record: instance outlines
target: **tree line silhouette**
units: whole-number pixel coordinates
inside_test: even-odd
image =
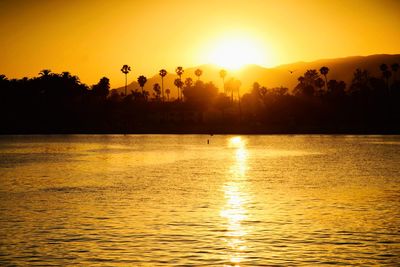
[[[104,76],[98,83],[91,86],[81,83],[78,77],[68,72],[54,73],[47,69],[41,71],[36,78],[9,79],[4,75],[0,75],[0,107],[2,116],[1,133],[177,133],[400,133],[400,82],[398,75],[399,64],[395,63],[391,65],[383,64],[379,66],[381,77],[373,77],[367,70],[355,69],[351,83],[347,85],[344,81],[329,79],[329,68],[323,65],[319,70],[311,69],[298,78],[298,84],[291,90],[284,87],[270,88],[255,82],[248,93],[241,94],[241,82],[234,78],[226,79],[228,73],[225,69],[219,72],[222,87],[219,88],[211,82],[201,81],[202,69],[195,70],[196,81],[189,77],[183,80],[185,70],[180,65],[175,71],[177,78],[173,81],[177,91],[175,99],[171,95],[171,89],[164,87],[164,78],[168,73],[164,68],[159,71],[161,85],[157,83],[153,84],[151,93],[143,89],[148,79],[141,74],[137,79],[140,89],[127,93],[128,74],[131,70],[130,66],[124,65],[121,70],[125,77],[125,89],[123,94],[115,90],[110,91],[110,80]]]

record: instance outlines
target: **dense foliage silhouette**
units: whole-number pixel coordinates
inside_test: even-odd
[[[318,70],[310,69],[298,78],[298,84],[290,90],[284,87],[270,88],[255,82],[249,93],[240,94],[242,82],[232,77],[226,81],[227,71],[222,70],[218,73],[223,82],[219,88],[211,82],[205,82],[199,79],[204,72],[200,69],[196,70],[197,82],[188,77],[182,82],[184,71],[182,67],[176,68],[177,78],[174,83],[178,90],[177,99],[170,98],[171,90],[163,87],[163,80],[167,73],[165,69],[160,69],[161,83],[152,84],[152,95],[143,88],[148,79],[142,75],[137,78],[140,88],[125,94],[114,91],[110,94],[110,80],[103,76],[96,85],[89,86],[81,83],[78,77],[67,72],[53,73],[47,69],[41,70],[36,78],[9,79],[4,75],[0,75],[1,109],[2,118],[1,133],[170,133],[400,133],[400,83],[397,73],[400,66],[396,63],[391,65],[385,64],[376,67],[382,75],[376,78],[363,69],[355,69],[351,85],[339,80],[329,79],[329,67],[323,66]],[[124,65],[121,71],[127,75],[131,67]]]

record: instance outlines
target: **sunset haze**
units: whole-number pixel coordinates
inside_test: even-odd
[[[0,49],[2,56],[0,63],[0,72],[11,78],[31,77],[37,75],[41,69],[50,69],[55,72],[69,71],[81,78],[82,82],[90,84],[96,83],[103,76],[110,78],[112,87],[124,85],[124,77],[120,71],[122,64],[129,64],[133,70],[128,77],[129,81],[134,81],[140,75],[153,76],[159,69],[164,68],[171,72],[179,65],[187,68],[210,63],[219,64],[226,68],[223,63],[230,59],[237,67],[241,64],[257,64],[267,68],[292,62],[360,55],[367,55],[383,53],[394,54],[400,53],[400,1],[342,1],[338,2],[304,1],[152,1],[121,1],[117,3],[109,1],[4,1],[0,2]],[[254,50],[240,52],[241,61],[237,62],[227,54],[224,61],[215,56],[235,41],[230,40],[239,40],[247,45],[239,45],[237,49]],[[240,54],[233,48],[232,53]]]

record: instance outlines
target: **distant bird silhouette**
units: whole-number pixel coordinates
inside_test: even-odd
[[[292,74],[298,70],[287,70],[291,73],[289,74]]]

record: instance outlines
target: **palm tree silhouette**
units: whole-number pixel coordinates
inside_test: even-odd
[[[122,73],[126,74],[125,75],[125,97],[127,94],[127,74],[131,71],[131,67],[127,65],[123,65],[121,69]]]
[[[239,91],[241,84],[240,80],[238,80],[234,78],[230,78],[227,83],[228,90],[231,92],[231,101],[233,104],[234,98],[234,92],[237,92],[238,97],[238,101],[240,101],[240,93]]]
[[[68,79],[72,77],[70,72],[66,71],[65,71],[61,73],[61,77],[65,79]]]
[[[267,88],[263,86],[260,88],[260,94],[261,94],[263,99],[264,99],[267,93]]]
[[[394,81],[397,81],[397,72],[399,68],[399,64],[397,63],[395,63],[391,65],[391,69],[394,74]]]
[[[148,91],[144,91],[143,94],[144,99],[147,101],[149,94],[149,92]]]
[[[169,101],[170,89],[167,88],[165,91],[165,92],[167,96],[167,101]]]
[[[236,83],[237,92],[238,96],[239,108],[240,106],[240,93],[241,81],[239,80],[237,80]]]
[[[326,93],[328,89],[327,90],[327,86],[326,82],[323,81],[321,77],[319,77],[315,80],[315,84],[314,84],[318,89],[318,94],[323,95],[323,91],[322,88],[324,87],[324,83],[326,88]]]
[[[380,68],[381,72],[384,72],[388,70],[388,66],[385,64],[381,64],[379,68]]]
[[[74,84],[79,84],[80,82],[80,81],[79,77],[75,76],[76,75],[71,75],[71,73],[67,71],[65,71],[61,73],[61,78],[65,80],[65,82],[68,82]]]
[[[50,76],[51,70],[49,69],[44,69],[40,71],[39,74],[39,75],[43,77],[47,77]]]
[[[161,92],[160,88],[161,89],[160,85],[157,83],[156,82],[153,86],[153,89],[156,100],[159,100],[160,98]]]
[[[181,77],[184,72],[183,67],[179,66],[178,66],[175,71],[176,73],[179,77],[180,80],[181,78]]]
[[[226,93],[225,84],[224,80],[227,74],[227,71],[223,69],[221,69],[219,73],[219,74],[221,78],[223,83],[223,87],[224,93]]]
[[[181,89],[183,85],[183,83],[181,79],[184,72],[183,67],[179,66],[175,69],[176,74],[179,76],[180,84],[179,82],[180,86],[180,87],[177,86],[176,83],[177,85],[176,79],[174,83],[178,88],[180,88]],[[180,99],[179,90],[178,91],[178,100]]]
[[[145,76],[141,75],[142,76],[139,76],[137,80],[142,90],[142,95],[145,96],[144,92],[144,88],[143,88],[147,81],[147,78]]]
[[[203,72],[201,69],[196,69],[195,72],[196,77],[197,75],[197,79],[199,82],[199,79]]]
[[[386,64],[382,64],[380,65],[380,69],[382,73],[383,78],[387,81],[386,82],[387,89],[389,92],[389,78],[390,78],[392,74],[389,70],[388,66]]]
[[[182,88],[183,84],[183,83],[180,78],[176,78],[174,81],[174,85],[177,87],[178,91],[178,100],[180,100],[180,92]]]
[[[322,74],[325,78],[325,88],[327,92],[327,83],[328,83],[327,79],[327,75],[329,71],[329,68],[325,66],[321,67],[320,70],[321,76]]]
[[[193,81],[192,78],[188,77],[189,78],[186,78],[184,83],[186,87],[191,87],[193,85]]]
[[[161,75],[162,85],[161,84],[162,92],[162,101],[166,100],[165,99],[164,92],[164,85],[163,80],[166,75],[167,75],[167,71],[165,69],[161,69],[159,72],[160,77]]]

